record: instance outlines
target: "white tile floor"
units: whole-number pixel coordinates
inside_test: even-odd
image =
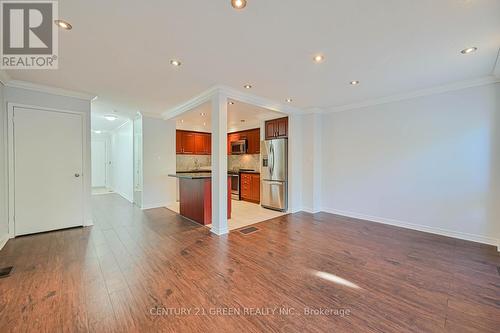
[[[253,224],[281,216],[287,214],[280,212],[271,210],[263,208],[260,205],[244,201],[232,200],[232,216],[228,223],[229,230],[233,230],[237,229]],[[177,203],[167,206],[167,208],[179,214],[179,203]],[[211,227],[208,224],[207,227]]]

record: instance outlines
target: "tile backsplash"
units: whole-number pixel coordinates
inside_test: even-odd
[[[260,154],[245,154],[243,155],[228,155],[228,170],[251,169],[256,171],[260,171]]]
[[[177,154],[176,157],[176,171],[186,171],[197,170],[195,169],[210,167],[211,165],[211,155],[185,155]]]
[[[206,168],[211,166],[211,156],[207,155],[187,155],[178,154],[176,157],[176,171],[187,171],[196,170],[202,168]],[[260,171],[260,154],[245,154],[243,155],[228,155],[228,170],[249,169],[253,170]]]

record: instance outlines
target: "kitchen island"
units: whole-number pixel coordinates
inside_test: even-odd
[[[179,191],[180,215],[192,220],[203,225],[212,224],[212,213],[211,176],[211,172],[203,172],[195,173],[191,172],[189,173],[178,173],[168,175],[171,177],[175,177],[179,179]],[[229,220],[231,217],[231,178],[228,176],[228,207],[227,211]]]

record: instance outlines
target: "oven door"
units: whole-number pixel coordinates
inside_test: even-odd
[[[237,174],[232,174],[231,177],[231,195],[232,199],[237,200],[241,199],[239,197],[240,190],[239,192],[239,175]]]

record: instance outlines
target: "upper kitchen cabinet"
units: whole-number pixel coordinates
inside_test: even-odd
[[[231,154],[231,143],[237,141],[241,140],[245,140],[247,145],[247,154],[260,154],[260,128],[236,132],[228,134],[227,138],[228,148],[228,154]]]
[[[211,155],[211,133],[194,132],[190,131],[176,130],[176,150],[177,154],[205,155]]]
[[[284,117],[284,118],[275,119],[271,120],[265,122],[265,140],[279,138],[284,138],[288,137],[288,117]]]

